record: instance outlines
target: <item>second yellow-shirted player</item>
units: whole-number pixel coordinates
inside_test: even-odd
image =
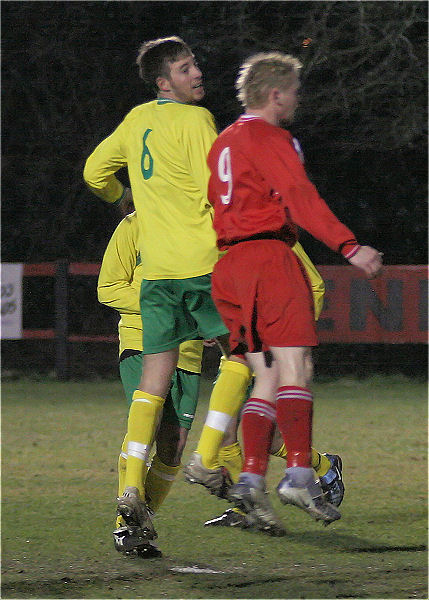
[[[138,387],[141,377],[143,356],[142,326],[139,298],[143,264],[138,244],[139,230],[135,211],[123,219],[116,228],[105,251],[98,281],[98,298],[101,303],[118,311],[121,317],[118,325],[119,337],[119,366],[121,379],[129,406],[131,406],[133,394]],[[198,340],[181,343],[177,369],[172,378],[172,386],[165,403],[161,422],[156,437],[156,452],[150,464],[146,478],[146,496],[150,510],[155,513],[164,501],[180,468],[180,460],[194,417],[199,391],[203,342]],[[118,516],[114,536],[115,547],[120,551],[127,551],[128,545],[135,548],[128,529]],[[128,452],[128,435],[125,435],[118,462],[118,496],[122,495],[125,485],[125,477]],[[145,542],[142,546],[137,546],[135,551],[141,556],[148,557],[160,555],[154,544]]]

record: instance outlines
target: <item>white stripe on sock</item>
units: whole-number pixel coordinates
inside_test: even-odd
[[[138,443],[140,442],[129,441],[127,449],[128,451],[128,456],[132,456],[139,459],[143,461],[147,460],[149,456],[151,446],[149,445]]]
[[[275,408],[262,404],[254,402],[246,404],[242,414],[251,413],[255,413],[264,416],[273,421],[275,420],[276,414]]]
[[[283,391],[278,393],[277,395],[277,399],[282,399],[286,400],[291,399],[297,399],[306,400],[311,402],[313,401],[313,397],[311,393],[304,390],[290,390],[288,391]]]
[[[162,479],[166,480],[167,481],[175,481],[176,477],[175,475],[163,473],[152,467],[150,469],[151,473]]]
[[[205,423],[208,426],[219,431],[225,432],[232,418],[231,416],[225,413],[217,411],[211,410],[208,413]]]

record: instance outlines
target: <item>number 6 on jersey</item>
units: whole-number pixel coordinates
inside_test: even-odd
[[[221,199],[222,203],[226,205],[230,203],[231,199],[233,184],[232,177],[231,158],[230,147],[225,147],[220,154],[218,161],[218,175],[220,180],[228,184],[227,194],[221,194]]]

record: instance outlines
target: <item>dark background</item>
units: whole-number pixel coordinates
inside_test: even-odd
[[[308,173],[331,208],[355,233],[361,243],[370,244],[383,251],[386,264],[425,264],[427,260],[427,2],[401,2],[209,2],[12,2],[2,1],[2,120],[3,130],[2,175],[2,262],[79,261],[100,261],[108,240],[120,218],[117,210],[101,202],[86,189],[82,179],[83,163],[97,144],[109,134],[132,107],[152,98],[139,79],[135,60],[140,43],[161,36],[179,34],[191,45],[205,76],[206,106],[213,112],[220,130],[236,119],[242,110],[235,98],[234,83],[238,68],[246,57],[260,51],[278,50],[297,55],[303,62],[301,105],[291,129],[303,146]],[[75,278],[70,299],[70,325],[72,333],[114,333],[117,319],[115,312],[96,304],[95,278]],[[338,363],[367,366],[405,364],[422,369],[423,347],[394,348],[399,359],[392,362],[392,349],[360,346],[326,350],[338,370]],[[52,281],[26,277],[24,284],[24,328],[52,327],[53,323]],[[29,363],[38,358],[46,370],[52,362],[51,342],[6,342],[3,362],[15,364],[17,353]],[[304,233],[301,240],[315,264],[345,264],[343,259]],[[88,355],[101,353],[96,343],[84,348],[75,344],[72,350],[83,370],[92,368]],[[108,352],[113,361],[117,350],[110,343]],[[128,175],[122,170],[118,175],[126,184]]]
[[[420,264],[426,262],[426,180],[427,2],[100,2],[2,2],[3,223],[2,260],[27,262],[63,258],[92,261],[101,259],[104,247],[118,220],[118,214],[89,193],[82,182],[83,162],[96,145],[109,134],[132,107],[151,98],[138,78],[135,62],[138,46],[147,39],[174,34],[180,35],[192,46],[205,75],[207,94],[205,105],[212,111],[221,130],[240,114],[233,87],[239,64],[252,53],[276,49],[297,55],[304,61],[302,104],[292,129],[304,148],[309,174],[332,209],[355,233],[362,243],[370,243],[384,252],[387,264]],[[304,242],[316,264],[340,263],[342,259],[306,236]],[[126,172],[119,176],[126,182]]]

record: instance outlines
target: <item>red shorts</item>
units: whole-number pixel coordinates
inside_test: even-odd
[[[229,328],[231,349],[240,351],[245,343],[249,352],[267,351],[269,347],[316,346],[317,342],[312,291],[303,266],[289,246],[279,240],[259,240],[242,242],[231,247],[216,265],[212,277],[212,295],[217,308],[225,324]]]

